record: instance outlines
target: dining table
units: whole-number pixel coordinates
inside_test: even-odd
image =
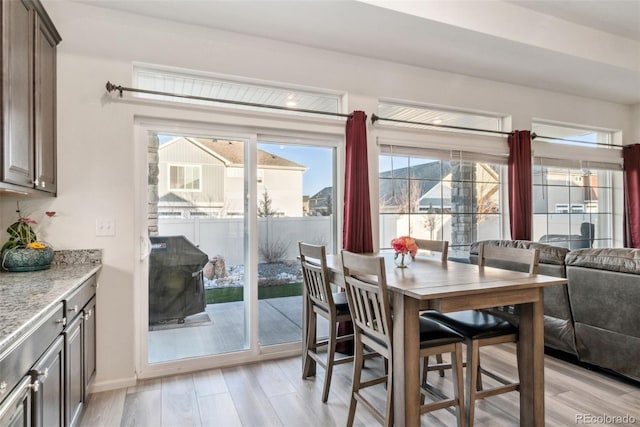
[[[545,426],[544,387],[544,344],[543,293],[544,287],[566,284],[566,278],[538,275],[459,262],[447,261],[418,255],[407,268],[398,268],[393,261],[393,253],[370,254],[384,256],[385,262],[386,278],[393,315],[392,346],[393,367],[394,426],[420,426],[420,396],[419,319],[420,312],[426,310],[437,310],[444,313],[457,311],[515,305],[519,306],[519,334],[517,355],[519,368],[520,396],[520,426]],[[340,255],[327,255],[327,264],[332,282],[339,286],[344,286],[343,269]]]

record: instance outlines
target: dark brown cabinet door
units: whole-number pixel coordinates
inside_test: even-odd
[[[35,19],[36,24],[35,39],[34,73],[35,95],[35,187],[40,190],[55,193],[56,189],[56,47],[57,41],[50,28],[40,16],[36,14]]]
[[[81,312],[69,325],[64,331],[65,349],[65,364],[66,372],[65,397],[66,401],[65,422],[65,426],[74,426],[78,424],[79,418],[82,412],[85,400],[84,391],[83,365],[84,329],[84,319]]]
[[[38,383],[38,387],[34,392],[33,416],[33,427],[64,427],[64,340],[62,336],[59,336],[35,365],[32,371],[33,381]]]
[[[0,425],[10,427],[27,427],[31,425],[31,407],[32,409],[31,376],[26,376],[4,401],[0,405]]]
[[[3,140],[2,161],[2,181],[28,187],[33,187],[34,173],[33,114],[33,90],[32,86],[33,68],[33,39],[32,25],[34,11],[30,3],[20,0],[14,1],[2,1],[2,71],[3,75],[2,84],[2,107],[3,123],[2,136]]]
[[[88,400],[89,385],[96,373],[96,313],[95,309],[96,305],[96,299],[94,296],[84,309],[84,332],[85,336],[84,347],[84,371],[85,393],[85,400]]]

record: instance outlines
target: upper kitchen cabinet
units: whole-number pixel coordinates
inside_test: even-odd
[[[37,0],[2,0],[1,16],[2,28],[2,169],[0,179],[0,190],[31,194],[55,194],[56,190],[56,47],[61,38],[43,7]]]

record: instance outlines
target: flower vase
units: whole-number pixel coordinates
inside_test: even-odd
[[[404,253],[396,253],[394,257],[394,261],[395,265],[399,268],[406,268],[412,262],[412,258],[410,254],[408,252]]]
[[[8,249],[2,252],[2,268],[10,272],[21,272],[43,270],[50,268],[51,263],[53,259],[54,253],[53,249],[49,246],[43,249],[17,248]]]

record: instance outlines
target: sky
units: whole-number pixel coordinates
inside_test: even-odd
[[[324,188],[333,185],[332,179],[333,159],[333,149],[324,147],[303,146],[293,145],[263,144],[259,144],[258,148],[268,152],[300,164],[307,167],[307,171],[303,175],[303,194],[312,196]]]

